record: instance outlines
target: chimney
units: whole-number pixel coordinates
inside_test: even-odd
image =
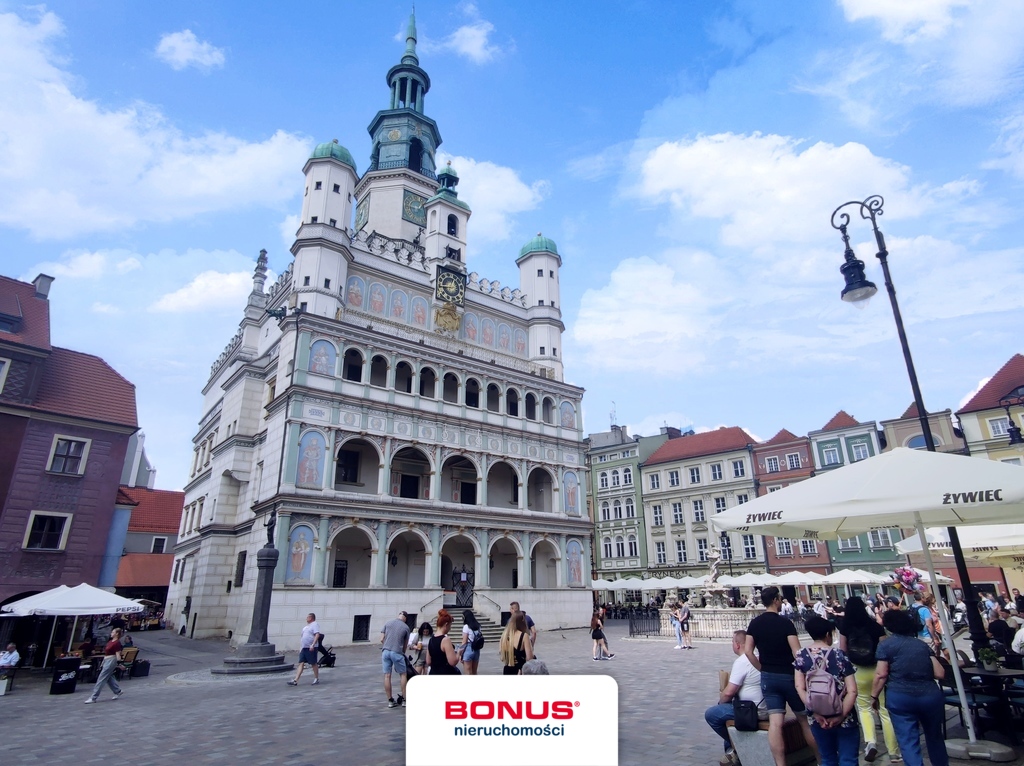
[[[40,274],[32,281],[36,289],[36,297],[47,299],[50,288],[54,280],[53,277],[44,274]]]

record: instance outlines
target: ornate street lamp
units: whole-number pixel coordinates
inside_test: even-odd
[[[1009,445],[1020,445],[1024,444],[1024,437],[1020,428],[1014,420],[1011,411],[1011,406],[1024,404],[1024,394],[1019,395],[1012,395],[1002,398],[999,403],[1006,411],[1008,422]]]
[[[844,263],[839,269],[847,282],[841,294],[843,301],[855,303],[868,299],[877,292],[877,287],[866,279],[863,262],[857,259],[851,247],[847,228],[851,219],[850,214],[843,209],[852,207],[862,219],[870,221],[878,248],[877,257],[880,261],[900,341],[927,450],[935,453],[935,445],[911,355],[887,260],[888,254],[883,235],[877,224],[877,217],[883,214],[884,198],[874,194],[863,201],[850,201],[839,206],[833,213],[831,219],[832,227],[840,231],[845,246]],[[948,535],[960,581],[963,588],[971,639],[975,650],[990,645],[978,609],[977,597],[972,586],[956,528],[948,527]]]

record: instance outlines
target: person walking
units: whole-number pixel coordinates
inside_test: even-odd
[[[519,602],[512,601],[514,602],[510,602],[510,611],[514,614],[517,612],[522,612],[528,629],[530,642],[534,647],[537,642],[537,629],[535,624],[531,617],[526,613],[522,611]]]
[[[690,624],[691,612],[687,600],[684,599],[678,603],[678,614],[682,639],[681,643],[683,648],[688,650],[693,649],[692,640],[690,634]]]
[[[461,657],[463,665],[463,672],[467,675],[476,675],[479,663],[480,651],[473,648],[473,643],[478,636],[482,637],[481,626],[472,611],[467,609],[463,613],[464,624],[462,630],[462,642],[460,647],[456,650]]]
[[[429,675],[461,675],[458,669],[459,655],[448,635],[454,619],[443,607],[438,613],[436,622],[437,628],[434,636],[430,638],[428,643],[427,664]]]
[[[104,648],[104,658],[98,679],[90,696],[85,700],[85,704],[96,703],[104,685],[108,685],[113,693],[112,701],[119,699],[123,693],[115,677],[115,672],[120,661],[122,648],[121,637],[122,629],[114,628],[109,639]]]
[[[410,630],[406,621],[408,617],[407,612],[401,611],[397,617],[385,623],[381,631],[380,642],[382,646],[381,653],[384,678],[384,688],[388,701],[388,708],[404,707],[408,676],[404,653]],[[396,699],[392,697],[392,671],[399,674],[401,692]]]
[[[534,659],[533,649],[524,613],[519,611],[514,611],[507,623],[499,644],[499,656],[503,665],[503,675],[518,675],[526,661]]]
[[[934,680],[944,678],[944,670],[928,645],[918,639],[920,625],[913,615],[901,610],[889,610],[883,616],[883,626],[892,635],[876,648],[877,664],[871,693],[873,705],[878,706],[881,693],[885,689],[887,706],[903,758],[908,766],[924,766],[920,737],[923,729],[931,766],[950,766],[942,730],[945,705],[944,695]]]
[[[822,766],[858,766],[858,749],[860,738],[856,717],[852,715],[857,694],[854,668],[841,649],[832,648],[836,628],[833,622],[814,616],[807,620],[806,628],[813,641],[812,645],[797,652],[794,662],[796,688],[805,706],[810,706],[807,677],[815,667],[820,666],[833,678],[842,703],[841,711],[833,716],[817,712],[809,714],[811,731],[819,750]]]
[[[609,651],[605,634],[603,632],[603,623],[598,612],[596,612],[592,615],[591,626],[591,637],[594,643],[592,654],[594,661],[608,660],[616,656]]]
[[[317,644],[323,638],[314,613],[309,613],[306,618],[306,624],[302,627],[300,642],[300,649],[297,672],[294,678],[286,682],[291,686],[297,686],[307,663],[311,666],[314,677],[313,685],[319,685],[319,678],[318,674],[319,666],[317,662]]]
[[[753,667],[761,672],[761,684],[769,718],[769,744],[776,766],[786,766],[783,728],[787,703],[802,728],[805,740],[818,760],[817,744],[809,725],[806,708],[795,686],[793,660],[801,647],[795,625],[781,616],[781,598],[779,589],[774,585],[762,589],[761,596],[765,610],[748,624],[745,648],[745,655]]]
[[[854,666],[857,691],[856,707],[865,743],[864,760],[872,763],[877,756],[875,713],[871,695],[877,662],[876,651],[879,643],[886,638],[885,630],[865,608],[860,598],[855,596],[846,601],[846,618],[840,630],[839,647]],[[877,712],[880,720],[883,737],[891,763],[901,763],[902,757],[888,710],[884,705],[884,691],[883,701]]]
[[[427,671],[427,651],[430,637],[433,635],[433,629],[429,622],[423,622],[415,635],[409,639],[409,648],[414,652],[411,656],[407,658],[407,662],[411,661],[413,670],[416,675],[425,675]]]

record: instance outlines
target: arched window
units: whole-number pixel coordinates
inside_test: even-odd
[[[465,405],[468,407],[479,408],[480,404],[480,387],[479,382],[472,378],[467,380],[465,394]]]
[[[638,555],[638,551],[637,540],[636,536],[632,534],[628,536],[628,546],[629,556],[634,557]]]
[[[420,172],[422,167],[422,159],[423,147],[422,143],[419,139],[413,138],[410,142],[409,146],[408,167],[411,171]]]
[[[459,224],[457,216],[453,214],[450,214],[447,219],[447,233],[451,236],[457,237],[459,232]]]
[[[519,416],[519,397],[517,392],[513,389],[508,389],[506,393],[506,414],[510,416],[517,417]]]
[[[443,399],[445,402],[458,403],[459,382],[457,376],[452,373],[445,373],[443,380]]]
[[[492,383],[487,386],[486,404],[486,408],[488,411],[496,413],[500,411],[500,400],[501,398],[500,391],[497,385]]]
[[[363,358],[359,351],[350,348],[344,355],[344,363],[343,376],[345,380],[359,382],[362,380]]]
[[[600,488],[604,489],[608,488],[608,476],[607,472],[601,472],[599,476],[599,484]]]
[[[625,501],[625,512],[626,518],[635,518],[635,511],[634,502],[632,498],[627,498]]]
[[[543,399],[542,406],[542,416],[543,422],[550,424],[554,423],[554,404],[552,399],[547,397]]]
[[[396,391],[407,393],[412,393],[412,387],[413,371],[411,365],[404,361],[398,363],[396,367],[395,386]]]
[[[622,504],[620,500],[615,500],[613,504],[614,514],[614,519],[622,519]]]
[[[611,517],[610,516],[610,512],[609,505],[607,501],[602,503],[601,510],[601,517],[603,521],[609,521]]]
[[[623,470],[623,484],[628,486],[633,484],[631,468],[625,467]]]
[[[386,386],[388,371],[388,363],[384,357],[379,355],[374,357],[371,361],[370,378],[370,384],[374,386],[382,387]]]
[[[612,558],[612,540],[608,537],[603,538],[603,552],[604,558]]]
[[[528,393],[525,398],[525,415],[528,420],[537,420],[537,399],[532,393]]]
[[[615,537],[615,555],[620,558],[625,556],[625,543],[623,538],[621,535]]]
[[[614,469],[611,473],[611,486],[616,487],[620,485],[620,477],[618,469]]]
[[[430,368],[423,368],[420,372],[419,392],[421,397],[435,399],[436,379],[436,373]]]

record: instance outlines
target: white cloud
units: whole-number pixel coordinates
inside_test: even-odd
[[[142,267],[142,263],[135,257],[133,256],[116,263],[115,268],[119,274],[125,274]]]
[[[45,273],[57,278],[86,279],[98,279],[108,272],[108,259],[104,254],[88,252],[68,252],[59,262],[45,262],[35,267],[34,273]]]
[[[631,423],[627,426],[630,436],[651,436],[659,434],[662,427],[673,427],[685,430],[692,426],[692,420],[690,416],[684,413],[675,410],[649,414],[635,424]]]
[[[186,29],[182,31],[163,35],[160,40],[155,52],[157,58],[167,63],[175,70],[181,70],[190,66],[204,70],[223,67],[225,60],[224,51],[204,41],[199,41],[191,30]]]
[[[285,217],[282,221],[279,227],[280,235],[286,251],[290,249],[295,240],[298,229],[300,225],[300,215],[296,213]]]
[[[975,388],[962,397],[954,411],[958,411],[964,407],[983,387],[989,383],[992,378],[990,377],[981,378]]]
[[[473,242],[481,244],[508,240],[512,232],[512,220],[515,215],[536,208],[549,192],[549,183],[542,179],[529,184],[523,181],[515,170],[486,161],[481,161],[440,153],[437,158],[439,167],[450,161],[461,179],[457,191],[460,198],[470,205],[473,212],[471,223]]]
[[[145,222],[169,222],[204,213],[231,211],[254,206],[278,206],[296,196],[295,172],[309,152],[308,140],[280,131],[258,143],[218,133],[189,136],[176,129],[156,108],[138,103],[112,110],[73,94],[72,77],[51,48],[64,33],[58,17],[46,12],[31,21],[8,12],[0,15],[0,170],[0,225],[27,230],[37,239],[62,239],[93,232],[115,230]],[[53,152],[55,146],[67,146],[69,134],[74,136],[74,151]]]
[[[847,21],[871,19],[881,24],[883,36],[889,41],[903,43],[942,37],[954,22],[954,9],[963,8],[970,5],[970,0],[886,0],[840,0]]]
[[[252,272],[223,273],[215,271],[204,271],[194,277],[190,283],[177,290],[162,296],[151,306],[150,311],[155,312],[177,313],[201,311],[206,313],[219,312],[237,313],[239,305],[243,304],[252,289]]]
[[[91,307],[91,311],[94,313],[108,315],[119,315],[123,312],[119,307],[112,304],[99,302],[94,302]]]
[[[425,53],[433,53],[452,52],[477,64],[485,64],[508,51],[492,42],[491,36],[496,29],[492,23],[480,18],[478,10],[474,4],[465,4],[461,10],[470,18],[469,23],[463,25],[442,40],[433,40],[425,37],[417,42]],[[399,36],[404,40],[404,30]]]

